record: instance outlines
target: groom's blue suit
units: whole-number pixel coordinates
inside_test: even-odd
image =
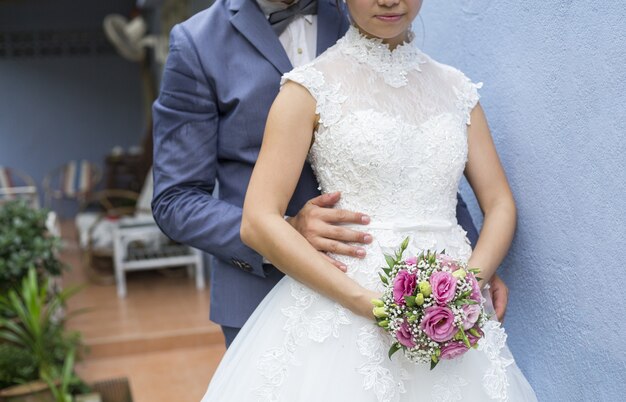
[[[241,328],[258,304],[283,275],[277,269],[262,265],[262,257],[241,242],[239,234],[243,201],[251,174],[260,148],[266,120],[271,105],[278,92],[281,75],[293,68],[279,40],[254,0],[217,0],[214,5],[174,28],[171,34],[170,52],[165,68],[160,95],[154,106],[154,187],[153,212],[157,222],[164,232],[173,239],[212,254],[211,291],[211,319],[224,326]],[[317,54],[321,53],[336,42],[347,30],[348,24],[344,14],[340,14],[333,0],[318,0],[318,17]],[[286,214],[294,217],[306,202],[319,194],[315,177],[307,163]],[[458,219],[473,243],[478,237],[464,202],[459,198],[457,213]],[[219,182],[219,199],[212,196],[216,181]]]

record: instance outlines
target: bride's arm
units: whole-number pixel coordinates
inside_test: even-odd
[[[484,216],[484,222],[475,248],[469,261],[469,267],[480,267],[483,284],[488,282],[506,255],[512,242],[516,224],[516,209],[514,200],[503,168],[498,157],[483,110],[479,103],[471,113],[471,124],[468,128],[468,160],[465,170],[465,175],[475,194]]]
[[[243,242],[264,256],[283,272],[322,294],[336,301],[358,314],[372,318],[370,300],[378,295],[362,287],[339,270],[319,253],[288,223],[283,219],[288,203],[291,198],[302,171],[317,121],[315,101],[308,91],[301,86],[292,82],[286,82],[270,110],[260,153],[250,181],[245,200],[240,234]]]

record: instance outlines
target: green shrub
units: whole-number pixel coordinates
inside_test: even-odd
[[[46,228],[47,211],[34,209],[23,202],[13,201],[0,206],[0,292],[4,294],[9,289],[18,286],[30,268],[36,269],[41,276],[54,275],[60,275],[63,265],[57,258],[56,254],[59,249],[60,243],[59,239],[49,234]]]

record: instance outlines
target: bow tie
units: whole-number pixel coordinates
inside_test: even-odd
[[[279,37],[296,16],[301,15],[315,15],[317,11],[317,0],[299,0],[299,1],[285,9],[270,14],[268,20],[273,29]]]

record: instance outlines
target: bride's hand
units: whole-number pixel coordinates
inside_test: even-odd
[[[374,307],[371,302],[374,299],[380,299],[382,295],[378,292],[373,291],[364,288],[362,292],[359,296],[354,299],[354,305],[348,307],[354,313],[369,319],[374,320],[373,309]]]

